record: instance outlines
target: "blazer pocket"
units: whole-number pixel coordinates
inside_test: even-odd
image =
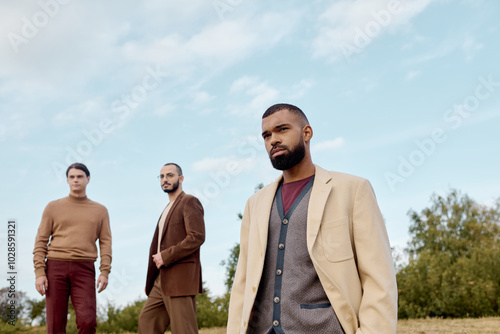
[[[321,236],[322,244],[326,258],[332,262],[341,262],[353,258],[353,252],[351,246],[349,230],[349,220],[347,216],[336,220],[323,222],[322,224],[321,231]]]
[[[300,304],[300,308],[303,309],[314,309],[325,308],[329,308],[331,307],[331,303],[320,303],[318,304]]]

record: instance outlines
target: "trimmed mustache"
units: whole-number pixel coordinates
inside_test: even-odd
[[[275,146],[271,149],[270,154],[271,155],[277,150],[285,150],[288,148],[284,145],[278,145],[276,146]]]

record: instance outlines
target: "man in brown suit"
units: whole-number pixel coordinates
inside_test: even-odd
[[[139,333],[147,334],[158,333],[164,333],[170,324],[173,334],[187,334],[198,333],[196,313],[195,295],[202,292],[202,285],[200,255],[200,247],[205,239],[204,214],[202,205],[196,197],[186,194],[182,190],[183,177],[181,168],[176,163],[168,163],[162,167],[159,177],[163,191],[167,193],[170,201],[164,210],[158,222],[150,248],[149,261],[145,292],[148,298],[139,317]]]

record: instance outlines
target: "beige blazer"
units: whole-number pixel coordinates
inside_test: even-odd
[[[372,188],[368,180],[358,177],[337,172],[329,172],[316,165],[315,179],[309,202],[307,224],[307,248],[316,271],[328,297],[346,334],[386,334],[397,333],[397,290],[390,246],[384,222]],[[227,333],[247,333],[249,321],[262,274],[265,256],[270,212],[274,197],[281,178],[267,186],[249,198],[246,205],[241,227],[240,254],[230,299]]]

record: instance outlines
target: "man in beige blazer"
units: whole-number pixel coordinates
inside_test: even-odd
[[[308,333],[385,334],[396,333],[397,323],[397,291],[395,275],[387,233],[372,187],[366,179],[337,172],[331,172],[313,164],[310,153],[310,142],[313,132],[304,113],[297,107],[287,104],[279,104],[271,107],[263,114],[262,133],[266,148],[274,168],[284,171],[282,176],[275,182],[265,187],[251,197],[246,204],[241,229],[240,255],[231,294],[227,332],[231,334],[238,333]]]

